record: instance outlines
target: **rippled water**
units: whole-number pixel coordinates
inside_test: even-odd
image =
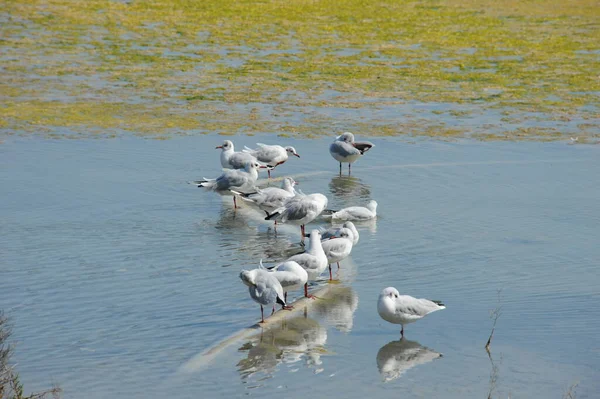
[[[238,270],[255,266],[260,258],[271,264],[299,251],[299,228],[281,225],[276,235],[261,215],[246,206],[234,214],[230,200],[192,187],[186,181],[220,173],[217,146],[223,137],[203,136],[157,141],[131,138],[108,140],[53,140],[9,138],[0,146],[1,230],[0,306],[13,318],[18,369],[27,389],[40,390],[58,382],[66,398],[263,396],[268,397],[399,397],[487,397],[489,391],[500,397],[561,397],[568,386],[578,381],[577,398],[594,397],[600,390],[599,302],[600,224],[600,147],[559,143],[408,142],[400,139],[373,139],[377,146],[354,166],[352,176],[337,177],[338,166],[327,154],[328,139],[298,141],[273,137],[233,137],[238,147],[258,141],[292,143],[302,156],[276,169],[275,176],[293,174],[305,193],[318,192],[328,195],[331,209],[378,200],[378,222],[359,226],[361,239],[331,290],[331,298],[316,303],[306,313],[296,312],[276,328],[252,335],[225,348],[212,362],[194,372],[180,370],[197,354],[258,320],[261,313],[238,278]],[[406,340],[399,342],[399,328],[381,321],[375,310],[380,289],[391,285],[408,294],[444,300],[448,308],[406,327]],[[502,311],[492,345],[492,363],[483,349],[491,327],[489,312],[497,305],[499,289]]]

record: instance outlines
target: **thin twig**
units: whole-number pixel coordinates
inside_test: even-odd
[[[576,389],[579,384],[579,382],[574,382],[576,383],[571,384],[568,389],[565,393],[563,397],[563,399],[575,399],[576,397]]]
[[[493,336],[497,322],[502,313],[501,297],[501,293],[502,289],[498,289],[497,292],[497,305],[495,309],[490,312],[490,317],[493,321],[492,329],[489,337],[485,346],[486,351],[490,354],[490,346]]]

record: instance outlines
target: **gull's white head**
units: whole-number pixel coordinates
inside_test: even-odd
[[[257,170],[261,168],[267,168],[267,166],[259,164],[258,162],[254,161],[247,161],[245,164],[245,169],[248,173],[249,172],[252,170]]]
[[[289,177],[285,177],[283,180],[284,185],[287,185],[294,186],[298,184],[293,178]]]
[[[296,156],[296,157],[300,158],[300,155],[297,153],[295,148],[291,146],[286,146],[285,149],[288,154]]]
[[[352,221],[347,221],[341,226],[348,229],[350,229],[354,234],[354,231],[357,229]]]
[[[256,277],[257,269],[253,269],[255,270],[246,271],[248,270],[242,270],[240,273],[240,278],[244,284],[250,287],[254,286],[256,285],[255,281]]]
[[[338,231],[338,232],[335,237],[345,238],[350,240],[351,241],[355,240],[354,239],[354,235],[351,229],[343,227]]]
[[[388,297],[393,299],[398,298],[400,294],[399,293],[397,289],[393,287],[388,287],[381,291],[379,298],[381,299],[386,298]]]
[[[311,241],[315,240],[316,241],[320,241],[321,239],[321,233],[319,230],[315,229],[310,232],[310,237]]]
[[[336,140],[349,143],[353,143],[354,141],[354,137],[353,133],[349,132],[345,132],[336,138],[338,139]]]
[[[234,146],[231,140],[225,140],[221,146],[217,146],[216,149],[222,149],[223,151],[227,151],[232,150],[233,152]]]
[[[378,204],[375,200],[371,200],[366,206],[366,208],[373,212],[377,212],[376,211]]]
[[[353,235],[353,243],[355,244],[358,242],[359,236],[358,230],[356,228],[353,222],[351,221],[347,221],[341,226],[352,231]]]

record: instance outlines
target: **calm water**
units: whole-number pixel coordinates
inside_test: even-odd
[[[328,196],[331,209],[378,200],[380,217],[375,224],[359,226],[361,241],[345,263],[332,300],[317,303],[304,315],[299,311],[279,327],[228,346],[209,366],[190,373],[179,371],[192,357],[257,320],[261,313],[238,278],[239,269],[254,267],[262,257],[266,263],[277,262],[298,250],[299,228],[282,226],[276,236],[259,214],[246,207],[233,214],[231,200],[186,185],[187,180],[218,175],[220,135],[155,141],[131,138],[108,140],[53,140],[10,138],[0,145],[1,223],[0,307],[13,317],[17,367],[28,390],[44,389],[56,381],[64,390],[64,398],[230,397],[245,394],[271,398],[343,395],[347,398],[378,397],[486,397],[492,388],[494,397],[561,397],[569,385],[578,382],[577,398],[596,397],[600,389],[600,346],[598,342],[600,286],[600,185],[600,147],[559,143],[501,143],[416,141],[373,139],[377,146],[355,165],[352,177],[337,177],[338,167],[326,150],[330,139],[298,141],[268,137],[234,137],[237,148],[258,142],[292,143],[302,156],[276,169],[275,176],[293,174],[305,193],[320,192]],[[408,294],[444,300],[448,308],[406,328],[407,341],[399,342],[399,328],[381,321],[375,309],[380,290],[391,285]],[[492,363],[483,349],[491,327],[489,312],[498,304],[498,289],[502,311],[492,346]]]

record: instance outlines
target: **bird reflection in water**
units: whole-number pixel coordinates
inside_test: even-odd
[[[385,382],[394,380],[402,376],[405,372],[414,367],[419,365],[428,363],[443,356],[441,354],[421,345],[415,341],[411,341],[404,339],[392,341],[385,345],[378,351],[376,359],[378,368]]]
[[[319,367],[322,363],[320,356],[326,352],[325,345],[327,338],[326,329],[316,320],[301,315],[294,318],[282,321],[280,326],[267,330],[252,338],[238,350],[243,352],[247,351],[247,357],[237,364],[242,380],[248,382],[252,379],[258,381],[271,377],[280,363],[292,364],[304,360],[306,366],[313,369],[317,372],[321,371]]]
[[[370,199],[371,195],[371,190],[369,185],[361,182],[361,179],[353,176],[334,176],[329,183],[329,189],[333,196],[342,199],[352,198],[353,200],[358,199]]]
[[[353,326],[353,317],[358,305],[358,297],[355,292],[351,287],[339,286],[332,289],[328,298],[314,303],[314,310],[330,325],[342,332],[346,333],[350,332]]]
[[[257,214],[256,210],[246,206],[242,206],[234,213],[232,209],[223,207],[220,212],[219,217],[215,224],[215,238],[218,239],[218,246],[223,250],[233,250],[239,253],[239,256],[235,256],[236,259],[267,259],[274,259],[276,260],[285,259],[303,250],[299,245],[294,245],[286,234],[280,235],[275,234],[270,230],[265,231],[261,230],[257,227],[258,223],[262,222],[261,215]],[[257,221],[257,225],[254,224],[253,221]]]
[[[322,356],[329,354],[326,347],[327,335],[327,325],[331,325],[342,331],[348,332],[352,328],[353,314],[357,307],[358,298],[355,292],[349,287],[338,285],[329,287],[312,306],[302,313],[288,319],[282,320],[278,325],[266,329],[252,337],[238,350],[247,353],[247,357],[238,362],[237,366],[243,381],[259,383],[265,379],[271,378],[277,371],[278,365],[283,364],[288,365],[290,373],[296,371],[302,365],[311,370],[316,374],[324,370]],[[309,313],[316,318],[308,317]]]

